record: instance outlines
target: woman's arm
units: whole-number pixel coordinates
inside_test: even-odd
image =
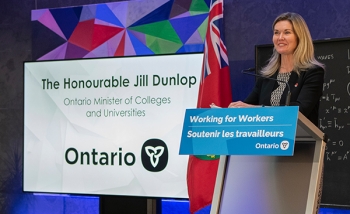
[[[293,99],[290,104],[292,106],[299,106],[299,111],[306,116],[310,114],[315,107],[319,102],[322,95],[323,86],[324,80],[324,69],[320,67],[319,67],[306,71],[306,72],[302,80],[302,87],[296,99]]]

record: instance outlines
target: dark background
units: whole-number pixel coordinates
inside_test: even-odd
[[[333,206],[350,207],[350,185],[348,185],[350,178],[350,166],[349,161],[350,155],[350,147],[348,133],[350,126],[350,38],[344,38],[340,39],[336,39],[318,40],[314,41],[315,55],[318,60],[326,66],[326,70],[325,79],[323,87],[323,94],[320,100],[319,125],[320,130],[326,134],[326,143],[327,143],[324,160],[324,168],[323,189],[322,202],[323,206]],[[273,45],[258,45],[256,48],[256,67],[258,71],[272,55]]]
[[[54,196],[44,199],[29,193],[22,193],[22,166],[23,132],[23,61],[32,61],[31,38],[31,10],[36,9],[63,7],[100,3],[113,2],[117,1],[99,0],[0,0],[0,213],[38,213],[37,210],[46,208],[53,213],[87,213],[93,211],[90,206],[97,201],[92,198],[80,199],[64,199]],[[255,66],[255,45],[271,43],[272,37],[272,23],[277,15],[285,11],[296,12],[302,15],[308,24],[314,41],[329,38],[335,38],[350,37],[350,1],[308,0],[224,0],[225,34],[231,71],[231,77],[233,100],[239,100],[244,99],[250,91],[254,83],[254,78],[241,75],[240,70]],[[341,202],[334,201],[330,204],[336,204]],[[348,160],[341,163],[348,165]],[[345,185],[345,189],[350,188]],[[90,204],[90,200],[95,201]]]

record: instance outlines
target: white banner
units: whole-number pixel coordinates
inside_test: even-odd
[[[178,155],[185,108],[196,108],[203,54],[179,54],[153,56],[53,61],[26,62],[24,68],[25,81],[24,86],[24,191],[39,192],[119,195],[179,198],[187,198],[186,175],[188,157]]]

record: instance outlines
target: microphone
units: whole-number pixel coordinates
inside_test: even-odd
[[[289,106],[290,105],[291,93],[290,87],[288,83],[288,82],[281,80],[280,80],[273,78],[263,76],[258,74],[250,73],[249,72],[257,70],[253,67],[251,68],[245,69],[241,71],[241,73],[250,75],[255,76],[261,78],[272,80],[279,82],[285,83],[287,86],[288,91],[286,99],[285,106]]]

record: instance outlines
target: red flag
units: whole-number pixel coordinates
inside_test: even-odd
[[[227,51],[223,41],[223,0],[212,0],[209,12],[207,32],[205,40],[203,64],[197,106],[199,108],[210,108],[210,104],[214,103],[218,106],[227,107],[232,100]],[[190,212],[193,213],[211,204],[213,195],[217,171],[219,161],[218,156],[212,155],[206,156],[190,156],[189,159],[187,173],[187,182],[190,206]]]

